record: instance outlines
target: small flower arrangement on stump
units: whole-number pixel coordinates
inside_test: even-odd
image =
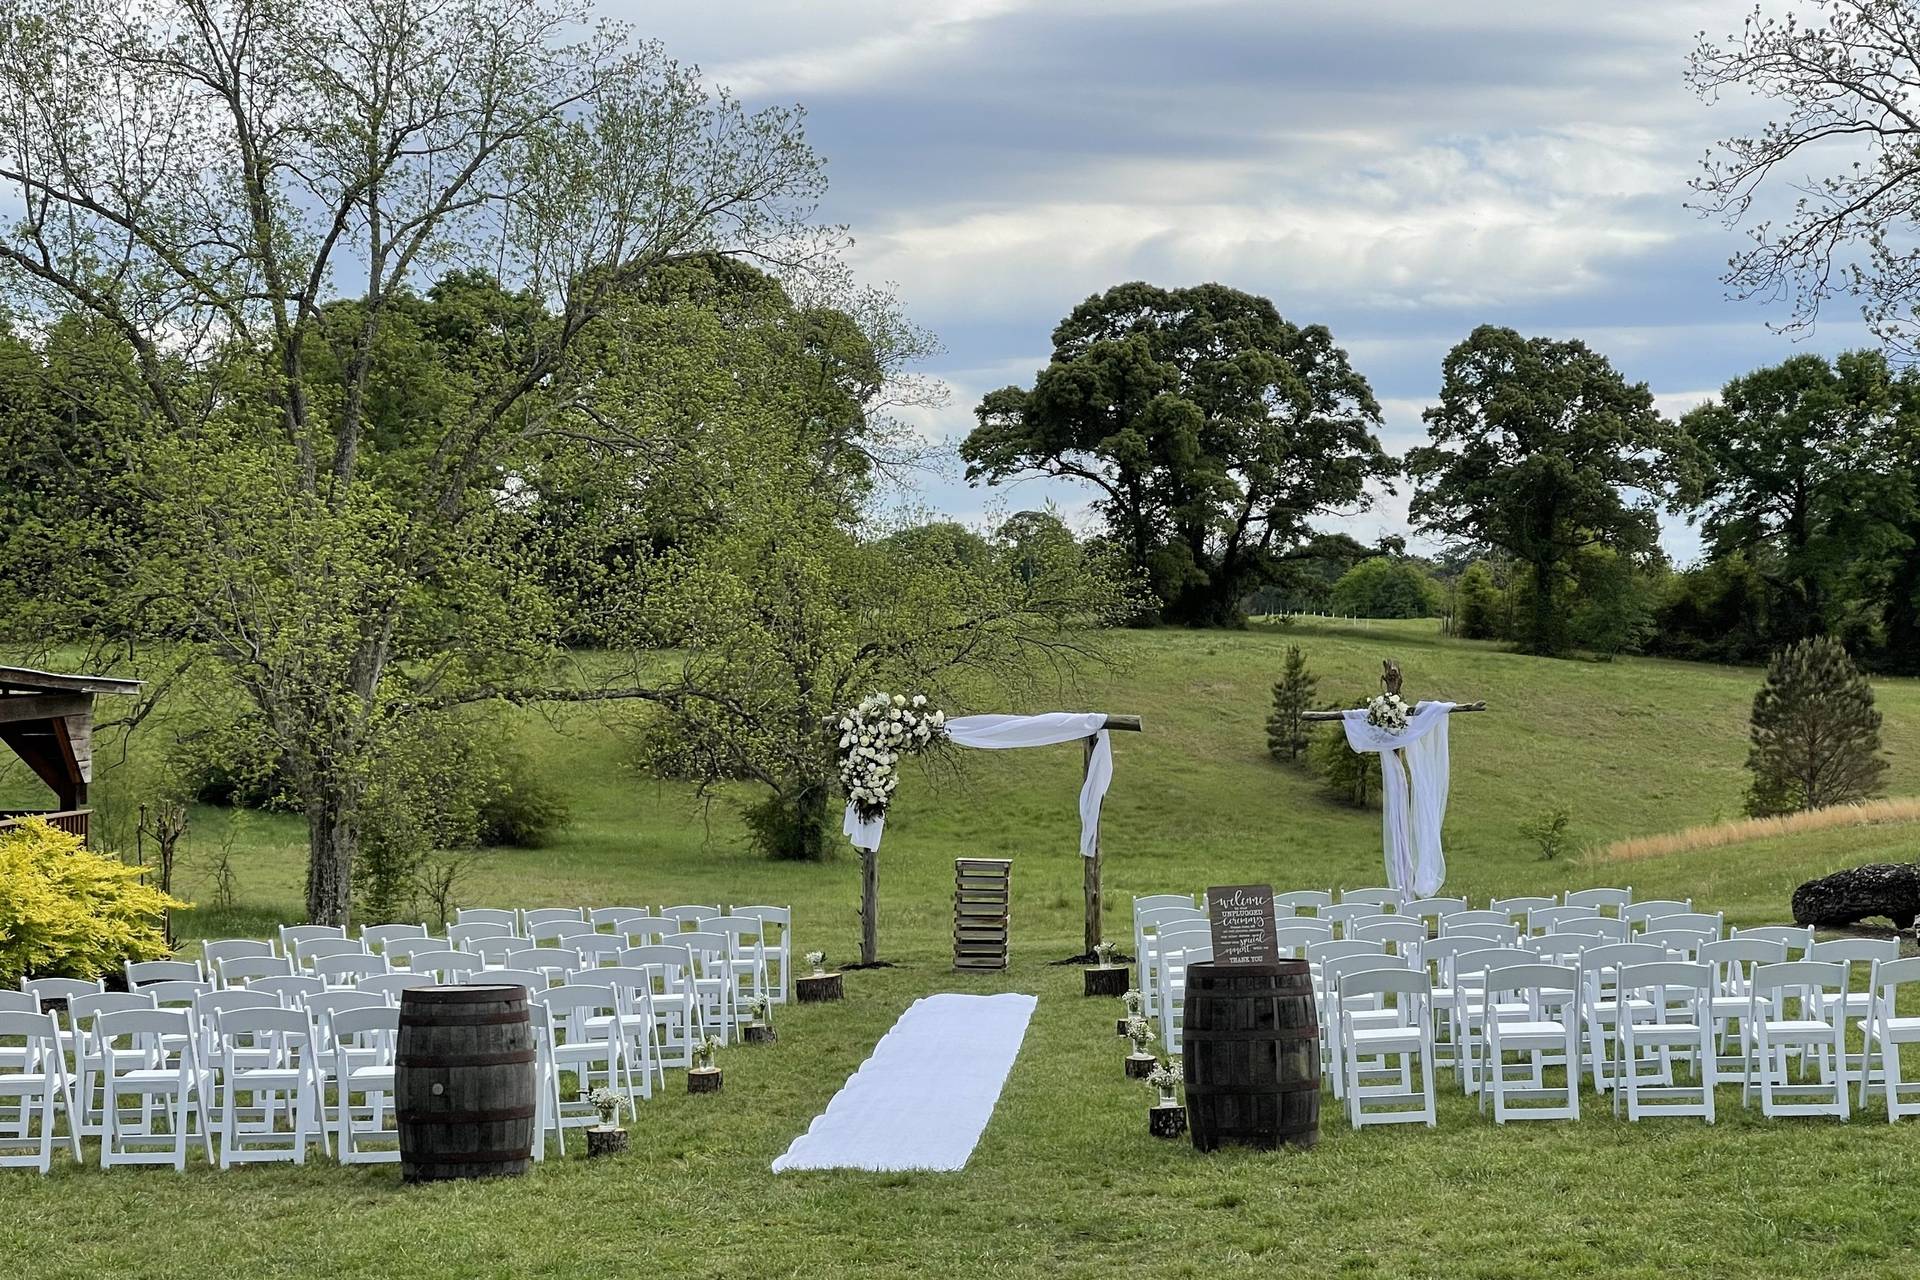
[[[1092,952],[1095,964],[1083,970],[1084,980],[1084,995],[1089,996],[1108,996],[1118,994],[1127,982],[1129,972],[1128,967],[1114,963],[1119,950],[1116,943],[1102,941],[1093,947]]]
[[[749,1043],[772,1043],[776,1038],[771,1022],[772,1002],[765,996],[756,996],[747,1004],[748,1023],[742,1028],[742,1039]]]
[[[715,1054],[722,1045],[717,1037],[708,1035],[692,1042],[690,1046],[691,1067],[687,1074],[688,1093],[716,1093],[720,1091],[723,1083],[723,1074],[715,1065]]]
[[[1125,1034],[1132,1047],[1132,1051],[1125,1061],[1126,1073],[1129,1078],[1145,1079],[1158,1063],[1157,1058],[1147,1052],[1147,1047],[1155,1038],[1149,1022],[1143,1016],[1135,1015],[1127,1020]]]
[[[820,976],[824,974],[824,966],[827,954],[821,950],[815,950],[805,953],[804,959],[811,969],[812,976]]]
[[[947,737],[944,712],[929,709],[926,696],[873,693],[841,714],[838,720],[838,772],[842,788],[861,819],[868,822],[884,817],[899,780],[899,762],[903,756],[926,750]]]
[[[1148,1083],[1159,1092],[1158,1106],[1177,1106],[1177,1090],[1183,1082],[1178,1057],[1158,1061],[1146,1078]]]
[[[1124,1013],[1117,1021],[1116,1034],[1122,1036],[1127,1035],[1129,1023],[1132,1019],[1143,1016],[1145,1001],[1143,993],[1136,988],[1130,988],[1121,995]]]
[[[709,1070],[714,1069],[715,1056],[719,1048],[723,1047],[721,1041],[716,1036],[708,1035],[694,1042],[691,1051],[693,1070]]]
[[[589,1092],[583,1092],[583,1098],[598,1114],[599,1124],[586,1129],[588,1156],[597,1156],[624,1152],[628,1146],[628,1132],[616,1124],[620,1109],[629,1103],[626,1096],[610,1086],[601,1086]]]
[[[604,1127],[613,1127],[619,1111],[626,1100],[621,1093],[608,1086],[601,1086],[583,1095],[585,1101],[594,1108],[598,1115],[600,1124]]]
[[[1173,1057],[1156,1063],[1146,1077],[1147,1082],[1157,1090],[1158,1100],[1149,1112],[1149,1133],[1156,1137],[1176,1138],[1186,1131],[1186,1109],[1178,1103],[1177,1092],[1183,1080],[1179,1058]]]

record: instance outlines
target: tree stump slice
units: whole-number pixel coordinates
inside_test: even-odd
[[[691,1069],[687,1074],[687,1089],[689,1094],[711,1094],[720,1092],[723,1084],[723,1073],[719,1068]]]
[[[1177,1105],[1157,1105],[1149,1109],[1149,1131],[1152,1136],[1164,1139],[1178,1138],[1185,1134],[1187,1127],[1186,1107]]]
[[[745,1043],[754,1044],[769,1044],[777,1041],[777,1033],[771,1025],[754,1023],[748,1025],[742,1029],[742,1038]]]
[[[1920,864],[1874,864],[1846,869],[1800,885],[1791,896],[1792,916],[1797,924],[1831,928],[1844,927],[1875,916],[1888,918],[1897,929],[1906,930],[1920,913]]]
[[[1151,1074],[1158,1062],[1157,1057],[1151,1054],[1128,1054],[1125,1060],[1125,1074],[1128,1079],[1145,1079]]]
[[[826,974],[802,976],[795,979],[797,1001],[801,1003],[813,1003],[840,1000],[844,998],[842,974],[835,972]]]
[[[1118,997],[1123,995],[1128,988],[1131,971],[1129,966],[1108,965],[1083,968],[1084,984],[1084,995],[1088,997]]]
[[[629,1149],[629,1133],[625,1128],[595,1125],[586,1129],[588,1157],[594,1157],[623,1153]]]

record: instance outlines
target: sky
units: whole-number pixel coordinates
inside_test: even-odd
[[[1751,102],[1701,103],[1681,78],[1695,35],[1736,33],[1753,0],[1377,0],[1241,3],[1200,0],[719,0],[670,8],[616,0],[602,6],[752,105],[801,103],[832,183],[820,215],[852,230],[851,265],[869,283],[891,282],[910,316],[940,337],[944,350],[923,369],[947,387],[944,406],[916,413],[913,426],[935,445],[957,443],[984,391],[1030,380],[1046,362],[1051,328],[1085,297],[1130,279],[1170,286],[1216,281],[1269,297],[1290,321],[1326,324],[1383,403],[1385,446],[1396,455],[1425,440],[1419,413],[1437,392],[1442,355],[1481,322],[1589,342],[1674,414],[1702,401],[1730,377],[1807,349],[1830,352],[1868,343],[1856,317],[1838,313],[1798,340],[1769,330],[1783,309],[1728,298],[1718,276],[1745,233],[1686,209],[1687,183],[1714,140],[1760,118]],[[1089,493],[1064,481],[970,488],[950,455],[918,479],[909,499],[965,520],[1052,503],[1084,526]],[[1407,530],[1405,484],[1363,513],[1321,521],[1366,540]],[[1667,519],[1663,542],[1681,564],[1698,555],[1698,535],[1683,520]]]

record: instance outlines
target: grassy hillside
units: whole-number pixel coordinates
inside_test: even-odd
[[[1580,1123],[1491,1126],[1443,1076],[1440,1128],[1350,1132],[1328,1102],[1321,1147],[1309,1154],[1203,1156],[1145,1136],[1146,1089],[1122,1081],[1112,1002],[1079,999],[1077,971],[1046,963],[1079,948],[1079,863],[1074,848],[1078,750],[967,754],[961,778],[907,778],[882,855],[883,949],[901,968],[849,975],[845,1004],[790,1009],[774,1048],[725,1051],[726,1093],[691,1099],[674,1086],[642,1111],[632,1154],[610,1162],[552,1161],[512,1184],[403,1190],[391,1169],[122,1170],[59,1168],[53,1177],[0,1176],[0,1247],[32,1276],[567,1277],[638,1270],[677,1277],[1213,1277],[1255,1269],[1278,1276],[1885,1276],[1901,1269],[1920,1224],[1910,1183],[1915,1131],[1882,1120],[1764,1122],[1723,1088],[1721,1122],[1617,1122],[1591,1093]],[[1120,637],[1125,669],[1012,710],[1082,707],[1144,715],[1147,733],[1120,736],[1105,826],[1110,932],[1124,934],[1128,895],[1254,879],[1285,886],[1376,884],[1381,879],[1378,818],[1330,804],[1309,777],[1266,758],[1263,727],[1269,686],[1287,642],[1304,645],[1328,699],[1349,703],[1370,691],[1381,655],[1402,660],[1411,694],[1487,699],[1493,710],[1455,723],[1449,889],[1478,897],[1626,880],[1642,895],[1690,896],[1743,922],[1781,919],[1798,880],[1846,862],[1916,856],[1920,825],[1851,829],[1616,864],[1540,860],[1514,830],[1519,820],[1558,799],[1588,845],[1735,815],[1743,786],[1744,719],[1758,673],[1651,661],[1544,662],[1435,638],[1426,624]],[[577,821],[550,850],[488,854],[470,902],[792,901],[801,943],[846,959],[855,950],[857,870],[850,856],[822,866],[771,865],[748,854],[726,804],[700,815],[685,791],[626,776],[607,722],[586,714],[551,723],[530,714],[520,732],[545,771],[573,795]],[[937,990],[1037,992],[1040,1008],[993,1121],[967,1169],[958,1175],[769,1174],[767,1170],[914,997]],[[189,933],[262,928],[298,910],[302,858],[297,823],[198,812],[189,855],[201,860],[231,834],[243,917],[188,916]],[[955,975],[947,965],[951,858],[964,853],[1014,857],[1014,967],[1000,975]],[[1920,686],[1882,681],[1893,792],[1920,793]]]

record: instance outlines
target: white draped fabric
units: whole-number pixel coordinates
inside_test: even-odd
[[[1100,713],[1053,712],[1036,715],[980,715],[952,718],[945,723],[950,739],[958,745],[984,749],[1007,749],[1059,744],[1094,737],[1095,743],[1080,796],[1081,852],[1084,857],[1095,856],[1100,809],[1112,777],[1112,755],[1109,732],[1103,728],[1107,717]],[[857,848],[877,851],[883,833],[884,817],[862,821],[854,805],[847,804],[842,830]]]
[[[1037,998],[1029,994],[972,995],[945,993],[919,998],[877,1044],[873,1052],[810,1125],[772,1165],[773,1171],[834,1168],[954,1171],[963,1168],[989,1120],[1022,1043]]]
[[[1450,763],[1448,729],[1453,702],[1423,701],[1416,705],[1405,732],[1396,736],[1368,723],[1364,709],[1347,710],[1342,723],[1352,750],[1382,754],[1383,849],[1389,886],[1411,897],[1430,897],[1440,889],[1446,875],[1441,833],[1448,795]]]

